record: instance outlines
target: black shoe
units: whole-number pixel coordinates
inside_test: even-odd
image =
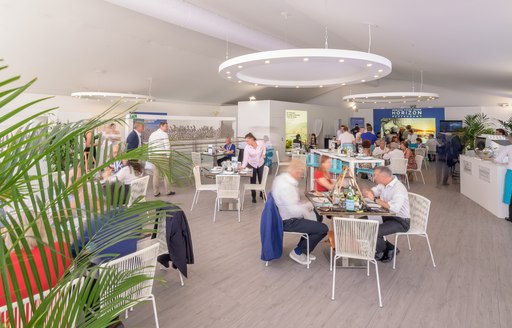
[[[168,196],[169,196],[177,194],[173,191],[171,191],[166,194]]]
[[[504,219],[508,221],[511,222],[512,222],[512,218],[508,217]]]
[[[383,252],[378,252],[380,253],[376,253],[375,256],[375,260],[379,261],[383,260],[382,259],[385,255],[385,253]]]
[[[385,256],[383,257],[381,261],[384,263],[388,263],[392,261],[394,257],[394,247],[393,249],[389,249],[385,252]],[[397,255],[401,252],[400,251],[397,247],[396,251],[396,255]]]
[[[256,198],[252,198],[252,203],[256,203],[256,201],[257,203]]]
[[[260,190],[260,196],[263,200],[263,194]]]
[[[169,255],[167,254],[162,254],[157,257],[157,261],[166,268],[169,268]]]
[[[160,192],[156,194],[154,194],[154,197],[158,197],[162,194]]]

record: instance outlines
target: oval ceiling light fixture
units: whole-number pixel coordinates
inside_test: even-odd
[[[228,76],[236,76],[237,80],[264,86],[274,86],[294,88],[298,86],[302,88],[335,85],[344,85],[372,81],[386,76],[392,72],[392,62],[383,56],[365,52],[348,50],[321,48],[308,48],[306,49],[291,49],[267,51],[248,54],[232,58],[225,61],[219,66],[218,72],[224,79],[234,80]]]
[[[426,101],[435,100],[439,98],[439,94],[435,93],[421,92],[384,92],[380,93],[355,94],[346,96],[343,97],[343,101],[349,102],[360,103],[393,103],[416,102],[421,102]]]
[[[75,92],[70,95],[73,97],[81,99],[98,100],[107,100],[114,101],[121,100],[125,101],[146,102],[153,102],[155,98],[149,97],[151,96],[137,94],[125,93],[101,92]]]

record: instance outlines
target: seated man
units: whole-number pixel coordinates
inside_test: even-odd
[[[298,148],[301,148],[302,147],[302,143],[300,134],[297,134],[295,138],[292,142],[293,146],[298,146]]]
[[[405,232],[409,230],[410,224],[410,216],[408,192],[405,186],[394,176],[389,168],[384,166],[375,167],[374,180],[377,185],[370,190],[363,190],[364,197],[368,198],[375,202],[383,208],[395,214],[397,216],[382,216],[382,223],[379,227],[376,249],[376,259],[386,263],[393,260],[395,246],[388,241],[385,241],[383,237],[398,232]],[[397,248],[397,254],[400,252]]]
[[[390,150],[386,147],[386,143],[385,140],[379,139],[378,138],[375,142],[375,147],[373,151],[372,155],[376,157],[380,157],[380,158]]]
[[[317,259],[311,253],[319,242],[328,234],[328,227],[323,223],[307,219],[316,214],[317,221],[322,217],[315,213],[310,202],[301,202],[298,186],[300,180],[302,180],[306,169],[305,164],[297,160],[291,160],[288,171],[278,176],[274,181],[272,188],[272,193],[281,216],[283,220],[283,231],[306,233],[309,235],[309,244],[310,260]],[[300,264],[307,265],[307,241],[302,237],[296,248],[289,253],[290,258]]]
[[[236,155],[236,147],[232,142],[230,137],[227,137],[225,141],[226,143],[222,148],[226,153],[224,154],[227,154],[223,157],[217,160],[217,163],[219,167],[223,161],[231,161],[232,157]]]
[[[393,142],[389,145],[390,151],[385,154],[383,154],[382,158],[387,161],[390,161],[391,158],[404,158],[404,154],[402,150],[400,150],[400,145],[397,143]]]

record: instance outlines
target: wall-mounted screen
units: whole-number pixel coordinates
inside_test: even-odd
[[[456,132],[463,128],[463,124],[462,120],[440,120],[440,132]]]
[[[410,125],[418,136],[424,140],[428,139],[428,135],[431,134],[436,135],[436,118],[383,118],[380,123],[381,129],[381,135],[386,135],[390,133],[398,133],[400,128],[404,128],[408,125]]]

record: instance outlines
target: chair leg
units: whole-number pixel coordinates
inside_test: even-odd
[[[395,245],[393,261],[393,269],[397,268],[396,267],[396,251],[398,247],[398,238],[399,234],[395,234]]]
[[[405,174],[405,178],[407,183],[407,188],[410,189],[409,180],[407,174]]]
[[[425,184],[424,176],[423,175],[422,171],[420,171],[420,174],[422,178],[423,184]]]
[[[376,273],[376,277],[378,290],[379,306],[382,308],[383,306],[381,297],[380,280],[379,275],[377,262],[375,261],[374,261]]]
[[[245,187],[242,187],[242,203],[241,207],[242,205],[242,211],[243,209],[245,198],[245,191],[246,193]]]
[[[237,199],[237,204],[238,218],[238,222],[240,222],[240,217],[241,205],[240,198]]]
[[[409,235],[405,235],[407,236],[409,251],[411,251],[412,250],[410,242]]]
[[[192,203],[191,210],[192,212],[196,199],[197,195],[198,197],[198,192],[196,189]]]
[[[428,234],[425,233],[425,236],[428,246],[432,261],[434,269],[436,266],[435,262],[431,248],[430,242],[429,241]]]
[[[279,168],[279,163],[276,168],[275,176],[277,176]]]
[[[179,270],[177,270],[179,274],[180,282],[181,286],[184,286],[184,281],[183,276]]]
[[[334,270],[332,269],[333,263],[333,249],[330,245],[330,271]]]
[[[266,261],[265,266],[268,267],[269,265],[269,261]]]
[[[369,262],[368,260],[367,262],[367,276],[369,276],[370,275]]]
[[[216,222],[216,215],[218,204],[218,198],[216,198],[215,202],[214,211],[214,215],[213,222]]]
[[[266,191],[263,190],[263,195],[264,203],[266,203],[267,198]]]
[[[332,270],[333,273],[332,278],[332,287],[331,300],[335,301],[335,285],[336,267],[335,262],[336,264],[336,259],[335,257],[333,262],[334,264]]]
[[[310,267],[310,254],[309,239],[309,235],[305,234],[307,243],[307,269],[311,268]]]
[[[197,192],[197,196],[195,204],[199,203],[198,202],[199,196],[201,191],[199,189]]]
[[[156,302],[154,295],[151,295],[151,299],[153,304],[153,309],[154,313],[155,321],[156,328],[159,328],[159,324],[157,311]]]

